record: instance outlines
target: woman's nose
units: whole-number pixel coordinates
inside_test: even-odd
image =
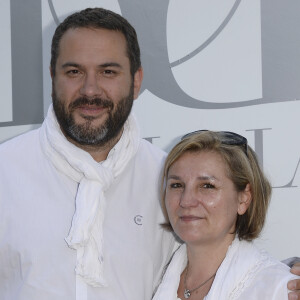
[[[180,202],[180,206],[184,208],[192,207],[196,207],[199,203],[198,198],[197,200],[196,193],[192,190],[194,189],[189,188],[185,188],[181,196]]]

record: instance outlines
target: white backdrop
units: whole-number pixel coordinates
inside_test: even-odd
[[[250,145],[255,148],[274,188],[266,226],[258,243],[279,259],[291,256],[300,256],[300,241],[299,237],[300,223],[300,179],[298,167],[300,155],[300,141],[298,131],[300,127],[300,50],[300,18],[297,14],[300,10],[297,0],[289,1],[289,7],[285,7],[285,0],[241,0],[191,0],[187,1],[173,0],[167,1],[151,0],[96,0],[34,1],[0,0],[0,35],[2,43],[0,50],[0,64],[2,68],[0,75],[0,85],[2,93],[0,101],[0,142],[26,131],[39,126],[51,100],[51,83],[49,73],[50,49],[51,38],[57,23],[71,12],[87,7],[101,6],[116,11],[128,19],[136,27],[141,45],[143,66],[145,70],[145,79],[140,97],[135,102],[134,109],[142,130],[142,135],[156,145],[168,151],[184,133],[199,129],[226,130],[235,131],[247,137]]]

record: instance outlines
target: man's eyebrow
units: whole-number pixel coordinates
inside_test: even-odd
[[[62,67],[62,68],[71,67],[80,68],[80,64],[75,63],[71,62],[67,62],[63,64]]]
[[[115,67],[122,69],[123,68],[119,63],[113,62],[106,62],[108,63],[104,63],[97,66],[100,68]],[[81,65],[77,63],[69,62],[67,62],[62,65],[62,68],[73,67],[77,68],[81,68]]]
[[[112,67],[123,68],[119,63],[113,62],[106,62],[108,63],[101,64],[98,66],[104,68],[108,67]]]

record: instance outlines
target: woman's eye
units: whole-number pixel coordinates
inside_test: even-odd
[[[177,188],[181,188],[182,186],[182,184],[178,183],[171,183],[170,186],[170,188],[176,189]]]
[[[205,185],[204,183],[202,187],[206,189],[211,189],[215,188],[215,186],[209,183],[206,183]]]

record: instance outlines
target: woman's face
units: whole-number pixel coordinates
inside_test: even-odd
[[[188,244],[211,243],[224,241],[233,239],[237,214],[244,214],[248,207],[245,203],[248,199],[249,193],[244,191],[240,192],[236,190],[234,185],[227,175],[225,163],[219,154],[212,152],[203,151],[201,152],[188,152],[182,155],[170,168],[167,176],[167,180],[165,200],[167,211],[171,224],[175,232],[182,240]]]

